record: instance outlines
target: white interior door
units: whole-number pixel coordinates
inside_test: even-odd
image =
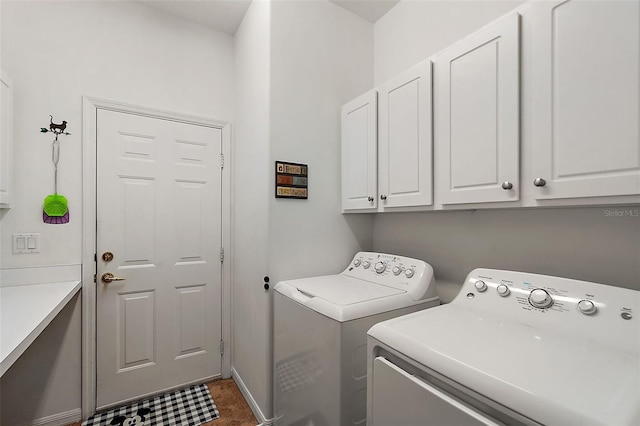
[[[221,167],[220,161],[222,138],[221,129],[104,110],[97,110],[97,287],[97,410],[168,389],[218,376],[221,371],[220,343],[221,339]],[[105,283],[101,277],[108,272],[124,280]],[[103,253],[113,253],[113,260],[103,260]]]

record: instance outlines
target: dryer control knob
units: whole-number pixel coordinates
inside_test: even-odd
[[[375,265],[375,269],[376,273],[380,274],[384,272],[386,268],[386,264],[383,262],[377,262]]]
[[[370,266],[372,264],[368,261],[364,261],[362,264],[363,268],[368,269]]]
[[[597,309],[595,305],[591,300],[583,299],[578,302],[578,308],[581,313],[588,315],[595,313]]]
[[[402,270],[401,269],[399,266],[394,266],[396,267],[393,267],[392,271],[395,276],[396,274],[396,276],[400,274]]]
[[[509,295],[510,294],[510,290],[508,286],[504,284],[500,284],[496,289],[498,294],[503,297],[505,297]]]
[[[550,296],[546,290],[538,288],[531,291],[529,297],[529,301],[532,306],[539,308],[547,308],[553,305],[554,301],[552,297]]]
[[[353,264],[354,264],[355,267],[357,267],[362,263],[361,260],[362,259],[355,259]]]
[[[487,286],[485,282],[481,280],[477,280],[474,285],[476,289],[480,292],[483,292],[487,290]]]
[[[413,277],[414,273],[414,270],[411,268],[409,268],[405,270],[405,275],[408,279],[409,278]]]

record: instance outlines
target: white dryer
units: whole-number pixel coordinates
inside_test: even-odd
[[[275,287],[274,300],[274,407],[277,425],[331,426],[364,424],[366,420],[367,330],[378,322],[427,308],[439,305],[432,267],[423,261],[395,255],[359,251],[344,272],[339,274],[279,282]]]
[[[640,425],[640,291],[580,281],[527,273],[478,268],[469,274],[459,294],[451,303],[377,324],[369,330],[368,426],[469,425]]]

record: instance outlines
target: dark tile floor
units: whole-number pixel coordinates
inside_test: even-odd
[[[220,414],[219,418],[210,422],[204,423],[203,426],[253,426],[257,425],[257,421],[233,379],[222,379],[207,383],[214,402]],[[77,422],[67,426],[81,426],[81,422]]]

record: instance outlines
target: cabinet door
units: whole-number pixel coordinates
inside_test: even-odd
[[[436,103],[435,118],[438,198],[442,204],[512,201],[519,199],[519,14],[513,13],[498,20],[443,51],[436,59]]]
[[[2,71],[0,71],[0,208],[8,208],[11,206],[12,190],[12,131],[13,121],[12,114],[13,110],[12,105],[12,86],[9,77]]]
[[[640,1],[556,1],[535,3],[534,14],[533,132],[532,183],[536,179],[535,197],[540,199],[640,194],[639,88],[640,62]]]
[[[384,207],[425,206],[432,204],[432,140],[431,107],[431,61],[425,61],[382,85],[379,89],[379,100],[378,123],[379,128],[378,145],[378,178],[380,205]]]
[[[346,104],[342,108],[342,205],[343,211],[368,209],[374,211],[377,207],[377,126],[376,122],[377,104],[377,92],[372,90]]]

